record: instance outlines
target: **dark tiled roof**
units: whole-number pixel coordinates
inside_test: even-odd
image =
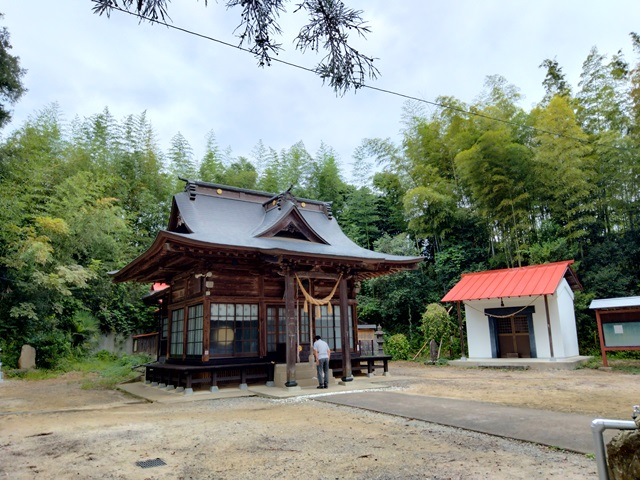
[[[424,258],[385,254],[360,247],[346,236],[331,213],[331,204],[298,198],[287,192],[279,195],[201,182],[188,182],[184,192],[175,195],[168,229],[161,231],[150,249],[114,275],[116,282],[135,279],[131,274],[136,268],[136,264],[155,262],[154,258],[167,243],[204,247],[262,254],[338,260],[374,265],[378,264],[389,272],[415,267]]]
[[[323,211],[301,208],[290,200],[284,200],[281,209],[275,208],[266,211],[260,203],[238,199],[196,194],[195,200],[190,200],[188,193],[184,192],[174,196],[177,209],[190,233],[176,233],[177,236],[194,241],[210,243],[219,246],[236,247],[259,250],[264,253],[288,253],[364,259],[414,261],[420,257],[409,257],[390,255],[368,250],[357,245],[346,236],[334,218],[329,218]],[[279,224],[287,221],[296,211],[324,243],[277,236],[262,236],[262,233]]]

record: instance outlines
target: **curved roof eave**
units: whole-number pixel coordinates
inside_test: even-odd
[[[239,246],[214,243],[192,238],[187,234],[176,233],[163,230],[158,233],[151,247],[120,270],[110,273],[115,281],[127,281],[122,278],[135,271],[138,266],[146,260],[160,253],[171,240],[183,245],[213,249],[231,249],[239,251],[259,253],[272,256],[311,256],[327,259],[341,260],[349,262],[365,263],[371,265],[388,265],[411,266],[423,261],[423,257],[410,257],[389,255],[362,249],[370,255],[362,256],[336,253],[316,252],[310,253],[298,250],[279,247]]]

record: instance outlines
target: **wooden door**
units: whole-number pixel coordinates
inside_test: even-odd
[[[529,333],[528,318],[525,316],[519,316],[518,315],[505,318],[497,318],[497,329],[499,348],[501,358],[531,358],[531,354]]]

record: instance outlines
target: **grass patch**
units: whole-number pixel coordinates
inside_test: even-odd
[[[42,369],[22,370],[14,369],[16,370],[7,370],[5,373],[7,379],[17,379],[29,381],[35,381],[49,379],[58,377],[61,373],[57,371],[53,370]]]
[[[68,359],[62,362],[59,367],[53,370],[43,369],[37,369],[25,371],[15,370],[7,372],[7,378],[12,378],[33,381],[55,378],[71,372],[82,373],[85,379],[80,387],[84,389],[114,389],[116,385],[135,379],[141,374],[133,367],[149,362],[151,358],[145,355],[117,355],[102,351],[90,357],[79,359]]]
[[[83,382],[81,388],[86,389],[113,389],[119,384],[133,380],[142,374],[133,368],[150,361],[150,357],[143,355],[123,355],[119,357],[112,357],[104,358],[104,356],[94,357],[92,362],[82,365],[83,370],[94,374]]]
[[[629,374],[638,375],[640,374],[640,361],[634,360],[610,360],[608,363],[612,370],[621,372]]]
[[[607,354],[609,368],[613,371],[636,375],[640,375],[640,360],[633,358],[616,358],[615,355]],[[589,361],[579,367],[580,368],[598,369],[603,368],[603,362],[601,356],[593,356]]]

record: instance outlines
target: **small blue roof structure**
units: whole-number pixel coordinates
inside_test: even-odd
[[[640,307],[640,296],[634,296],[632,297],[622,297],[606,299],[593,299],[589,307],[589,308],[595,310],[616,309],[623,308]]]

